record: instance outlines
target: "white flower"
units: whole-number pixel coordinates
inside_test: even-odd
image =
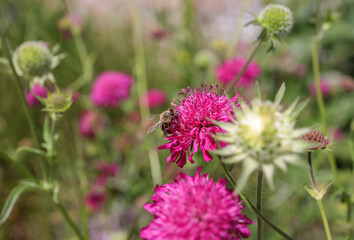
[[[270,187],[274,190],[273,177],[276,166],[284,171],[287,169],[286,163],[295,163],[299,158],[298,154],[307,150],[307,143],[299,139],[300,137],[309,130],[304,128],[295,129],[295,122],[296,118],[308,102],[297,105],[299,99],[296,99],[292,105],[284,111],[280,103],[285,91],[285,84],[282,85],[278,92],[274,102],[268,100],[264,101],[256,97],[249,105],[242,104],[242,110],[234,108],[236,119],[232,119],[232,123],[223,123],[217,122],[216,124],[222,128],[225,132],[217,135],[216,139],[229,144],[215,153],[223,157],[223,162],[230,164],[242,162],[242,168],[241,175],[237,184],[237,191],[241,191],[246,184],[249,176],[258,169],[262,170]]]

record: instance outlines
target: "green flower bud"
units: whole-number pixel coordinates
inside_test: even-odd
[[[44,102],[45,108],[44,107],[43,111],[48,111],[52,119],[55,119],[63,113],[69,109],[72,103],[72,93],[68,94],[63,92],[61,92],[57,89],[54,93],[48,93],[48,95],[47,99],[42,99],[43,104]]]
[[[51,69],[52,61],[52,57],[51,53],[49,49],[44,42],[36,41],[30,41],[24,43],[17,48],[15,52],[13,57],[13,61],[17,70],[19,75],[38,76],[48,73]]]
[[[257,20],[258,20],[259,25],[263,27],[267,32],[270,36],[274,36],[281,37],[287,35],[290,31],[293,25],[293,18],[292,13],[289,8],[286,7],[282,5],[276,4],[270,4],[260,13]]]

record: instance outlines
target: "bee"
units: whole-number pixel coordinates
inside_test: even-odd
[[[170,124],[177,116],[177,114],[175,110],[171,108],[169,108],[169,109],[163,112],[159,115],[156,116],[159,116],[159,121],[155,123],[148,128],[147,133],[148,134],[152,133],[157,127],[161,126],[161,130],[163,131],[164,135],[165,136],[170,133],[166,130],[170,125]],[[154,115],[153,117],[155,117]]]

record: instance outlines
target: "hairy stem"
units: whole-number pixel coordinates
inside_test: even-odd
[[[316,89],[316,96],[317,104],[319,109],[323,131],[326,136],[328,129],[327,125],[325,108],[321,89],[320,80],[320,71],[319,64],[318,49],[318,45],[320,37],[319,33],[320,3],[321,0],[317,0],[316,20],[315,31],[315,35],[313,40],[312,55],[312,66]],[[331,168],[336,182],[339,186],[341,186],[341,182],[339,176],[333,152],[329,152],[328,154]]]
[[[35,142],[38,147],[40,146],[40,139],[35,127],[34,121],[29,109],[29,107],[26,100],[24,95],[24,91],[22,86],[20,77],[17,73],[14,66],[9,48],[5,37],[2,33],[1,35],[1,39],[4,51],[11,68],[13,74],[15,78],[15,83],[18,93],[20,96],[20,100],[22,104],[24,112],[32,134],[33,138]]]
[[[320,209],[322,219],[326,234],[327,240],[332,240],[332,239],[328,223],[325,212],[323,207],[322,200],[320,199],[318,200],[317,201],[318,205]]]
[[[258,43],[253,51],[245,64],[242,68],[240,72],[238,73],[236,77],[230,85],[228,89],[228,91],[231,91],[233,88],[238,82],[247,68],[251,61],[254,57],[256,53],[259,49],[262,44],[265,37],[266,36],[264,32],[263,32],[259,40],[258,39]]]
[[[317,187],[314,175],[312,164],[311,151],[308,151],[307,157],[308,156],[309,172],[312,183],[315,190],[317,190]]]
[[[69,225],[75,233],[79,240],[85,240],[85,238],[81,235],[80,231],[72,220],[68,214],[66,210],[61,204],[60,202],[55,202],[56,205],[64,217],[65,220]]]
[[[283,237],[288,240],[293,240],[293,238],[288,235],[274,224],[260,213],[257,209],[245,195],[241,192],[239,192],[238,195],[241,196],[241,197],[248,207],[263,221],[270,227],[275,231],[281,235]],[[223,162],[222,161],[220,157],[221,156],[217,156],[221,167],[223,170],[228,180],[234,188],[236,185],[236,181],[235,181]]]
[[[262,192],[263,176],[263,172],[261,168],[259,168],[258,171],[257,181],[256,196],[256,207],[260,214],[262,211]],[[260,217],[258,215],[257,218],[257,240],[261,240],[262,238],[262,222]]]

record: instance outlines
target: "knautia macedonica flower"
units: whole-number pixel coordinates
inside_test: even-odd
[[[130,94],[130,90],[132,83],[132,77],[124,73],[113,71],[108,71],[99,75],[96,80],[93,87],[91,94],[91,98],[93,102],[96,106],[103,107],[114,107],[118,106],[121,100],[128,98]]]
[[[233,109],[228,98],[226,97],[223,88],[220,94],[212,84],[209,88],[205,85],[201,85],[203,87],[194,89],[188,88],[182,90],[180,100],[175,99],[171,104],[174,108],[177,114],[167,130],[168,134],[165,139],[170,142],[158,147],[159,150],[164,149],[170,149],[171,155],[167,158],[167,162],[176,162],[179,167],[183,167],[186,163],[187,155],[190,162],[194,164],[193,155],[200,149],[203,155],[205,161],[209,162],[212,158],[209,152],[217,148],[217,144],[212,137],[218,132],[223,131],[220,127],[214,124],[213,121],[226,122],[232,121],[229,117],[233,115]],[[243,100],[239,93],[230,100],[237,105],[239,105],[239,100]]]
[[[270,40],[272,45],[271,49],[275,47],[281,40],[289,34],[293,26],[293,22],[294,22],[292,13],[290,9],[282,5],[278,4],[269,4],[266,8],[262,10],[260,14],[257,16],[255,20],[250,23],[263,27],[263,31],[262,34],[265,34],[265,40]]]
[[[152,197],[153,203],[145,203],[147,204],[143,207],[155,217],[150,224],[141,230],[140,237],[147,240],[164,240],[168,239],[181,240],[211,239],[216,240],[222,240],[226,239],[233,240],[241,240],[250,236],[250,231],[247,227],[247,225],[254,223],[244,215],[242,213],[244,207],[239,200],[238,196],[234,194],[231,190],[226,189],[226,179],[219,179],[215,184],[206,173],[200,177],[201,167],[199,167],[194,177],[182,173],[171,183],[155,187],[155,193]]]
[[[238,191],[242,190],[252,172],[261,168],[271,188],[274,188],[273,177],[276,167],[286,171],[286,163],[293,163],[297,161],[299,154],[306,151],[308,145],[299,138],[308,130],[303,128],[299,129],[295,128],[295,122],[296,118],[305,106],[307,102],[297,105],[299,98],[287,109],[283,110],[280,103],[285,91],[285,84],[282,85],[278,92],[274,102],[268,100],[264,101],[256,97],[249,105],[241,104],[242,110],[234,107],[237,120],[233,119],[232,123],[217,123],[225,132],[217,135],[216,139],[228,143],[226,147],[217,151],[216,154],[221,155],[224,162],[229,164],[242,162],[242,169],[240,177],[238,181]]]
[[[40,84],[35,84],[31,89],[29,93],[26,96],[26,100],[29,106],[32,107],[36,106],[41,104],[41,102],[35,97],[38,96],[42,98],[46,98],[47,96],[47,90],[45,86],[41,86]]]
[[[58,46],[54,47],[52,53],[49,48],[49,44],[41,41],[29,41],[22,44],[18,47],[14,53],[13,57],[13,61],[15,66],[16,72],[21,76],[29,77],[39,79],[39,83],[43,84],[43,81],[47,78],[52,81],[54,78],[50,76],[50,72],[56,67],[64,56],[63,54],[55,56],[54,54],[59,50]]]
[[[103,129],[106,124],[106,119],[103,115],[96,111],[92,110],[88,110],[83,113],[82,114],[80,118],[79,125],[79,132],[81,136],[88,138],[95,138],[96,135]]]
[[[72,37],[72,35],[71,30],[76,31],[79,33],[81,32],[83,25],[83,20],[79,15],[75,14],[67,14],[59,20],[57,25],[59,30],[61,31],[62,37],[68,39]]]
[[[235,58],[230,60],[229,60],[224,63],[218,67],[216,71],[217,77],[217,78],[221,83],[224,87],[228,87],[235,79],[238,74],[246,63],[247,60],[243,58]],[[237,83],[234,87],[242,86],[247,87],[251,87],[257,78],[261,73],[261,69],[260,68],[256,62],[252,61],[247,67],[245,71]]]
[[[162,106],[166,103],[167,99],[167,95],[164,91],[157,89],[149,89],[146,94],[143,98],[144,105],[149,107],[150,108],[154,108]]]
[[[318,130],[311,130],[302,136],[301,139],[311,144],[311,146],[309,146],[309,150],[321,149],[325,149],[327,146],[329,142],[328,141],[323,134],[323,133]]]

